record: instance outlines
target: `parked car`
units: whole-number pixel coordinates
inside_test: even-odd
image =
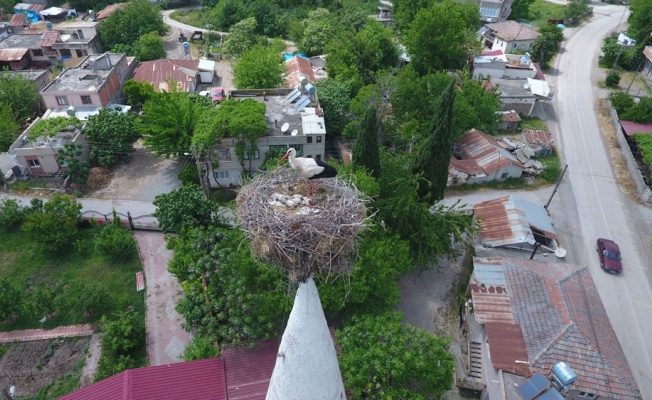
[[[596,247],[600,261],[601,268],[608,272],[618,273],[622,272],[621,253],[618,245],[614,241],[603,238],[598,238]]]
[[[222,88],[216,88],[214,92],[213,93],[212,99],[214,103],[221,103],[222,99],[223,101],[224,93],[224,89]]]

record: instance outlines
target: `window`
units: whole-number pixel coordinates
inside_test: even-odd
[[[487,7],[481,4],[480,8],[480,12],[481,16],[486,18],[491,17],[498,17],[499,13],[500,10],[496,8],[491,7]]]
[[[40,168],[40,162],[36,159],[31,159],[33,160],[28,160],[29,166],[29,167],[34,168]]]
[[[66,96],[56,96],[56,100],[58,105],[64,105],[62,106],[69,105],[68,101]]]
[[[322,136],[317,136],[316,139],[316,143],[322,143]]]
[[[312,136],[307,136],[307,142],[308,144],[312,143]]]
[[[307,155],[306,158],[312,158],[312,155]]]
[[[509,174],[505,172],[505,173],[502,174],[500,179],[503,180],[507,179],[509,175]]]
[[[81,96],[82,105],[83,104],[92,104],[92,101],[91,96]]]
[[[216,180],[221,179],[228,179],[229,177],[229,171],[214,171],[214,177]]]
[[[260,159],[260,157],[259,150],[256,148],[251,148],[244,152],[244,156],[243,158],[244,160],[255,159]]]
[[[43,57],[44,55],[42,50],[40,49],[32,49],[32,53],[34,57]]]

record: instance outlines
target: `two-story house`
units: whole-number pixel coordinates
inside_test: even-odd
[[[526,51],[530,50],[535,40],[540,34],[535,30],[515,21],[506,21],[502,22],[486,24],[480,31],[486,47],[490,47],[493,50],[502,50],[505,54],[518,51]]]
[[[65,69],[58,77],[41,91],[41,95],[45,104],[48,109],[66,109],[71,106],[78,108],[92,108],[105,107],[111,103],[120,103],[122,96],[122,87],[133,71],[136,63],[134,57],[128,57],[123,53],[105,53],[101,55],[87,56],[78,67]]]
[[[514,0],[478,0],[481,20],[484,23],[493,23],[506,21],[511,13],[511,7]]]

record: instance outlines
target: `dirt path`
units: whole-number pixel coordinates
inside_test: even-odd
[[[167,267],[173,253],[166,248],[163,233],[158,232],[136,231],[135,234],[143,262],[146,281],[146,304],[147,350],[149,365],[154,366],[182,362],[181,355],[192,336],[181,327],[184,318],[175,309],[181,294],[182,290],[176,278],[168,272]]]
[[[97,370],[98,365],[101,354],[101,344],[99,334],[93,334],[87,351],[87,357],[80,378],[80,387],[84,387],[93,383],[95,374]]]

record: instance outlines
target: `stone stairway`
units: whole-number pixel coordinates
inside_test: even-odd
[[[482,379],[482,348],[481,343],[472,341],[470,345],[469,353],[470,363],[469,371],[467,376],[470,378],[474,378],[480,380]]]

